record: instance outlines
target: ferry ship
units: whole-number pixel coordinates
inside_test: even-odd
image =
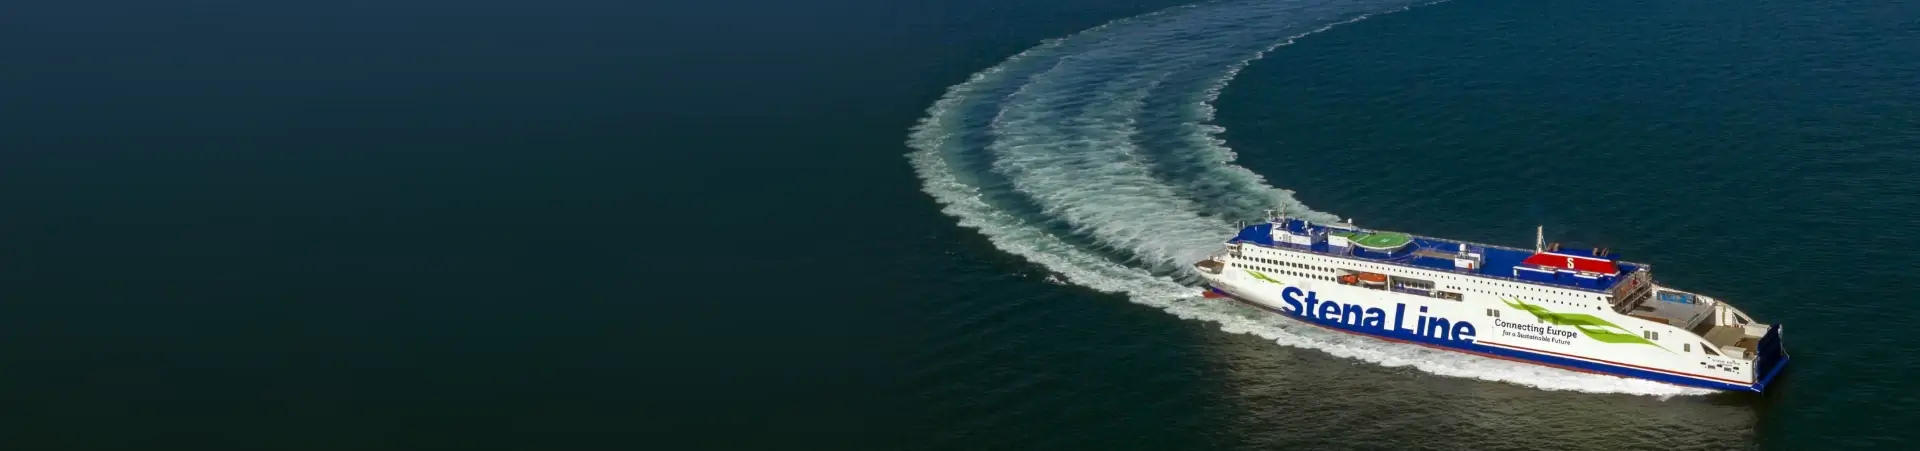
[[[1355,227],[1352,222],[1324,223],[1273,216],[1270,211],[1267,220],[1244,227],[1219,251],[1192,265],[1207,283],[1205,296],[1229,298],[1322,327],[1390,340],[1567,369],[1725,391],[1763,392],[1790,359],[1781,342],[1782,326],[1759,323],[1734,306],[1713,297],[1667,287],[1654,280],[1649,265],[1624,261],[1607,248],[1574,248],[1544,242],[1542,230],[1537,229],[1534,249],[1528,250]]]

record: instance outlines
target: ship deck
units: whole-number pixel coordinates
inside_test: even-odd
[[[1597,287],[1521,279],[1513,276],[1516,267],[1536,253],[1532,250],[1401,233],[1331,227],[1294,220],[1281,225],[1292,231],[1322,231],[1349,236],[1357,246],[1350,249],[1337,248],[1321,242],[1310,246],[1276,242],[1272,238],[1273,223],[1261,223],[1246,227],[1229,242],[1254,244],[1267,247],[1311,252],[1317,254],[1369,262],[1392,264],[1421,269],[1443,271],[1535,285],[1604,293],[1636,271],[1647,269],[1646,265],[1621,261],[1616,262],[1620,272],[1611,282]],[[1457,268],[1449,257],[1464,251],[1481,255],[1480,267],[1470,269]],[[1375,250],[1396,248],[1411,243],[1411,251],[1400,256]]]

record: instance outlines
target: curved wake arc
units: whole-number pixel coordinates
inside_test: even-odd
[[[1376,15],[1419,6],[1403,0],[1324,1],[1233,0],[1178,7],[1108,23],[1028,49],[949,88],[910,133],[908,157],[923,181],[923,188],[962,226],[977,229],[998,248],[1044,266],[1074,284],[1121,295],[1184,318],[1216,322],[1226,331],[1256,335],[1283,345],[1308,348],[1386,366],[1410,366],[1432,374],[1516,383],[1544,389],[1658,395],[1705,393],[1652,382],[1586,374],[1469,356],[1329,332],[1235,305],[1198,301],[1196,289],[1181,282],[1185,263],[1207,256],[1232,232],[1232,219],[1251,219],[1266,209],[1282,209],[1297,215],[1332,221],[1335,216],[1310,209],[1250,170],[1233,164],[1235,154],[1218,135],[1212,103],[1240,70],[1269,52],[1305,36]]]

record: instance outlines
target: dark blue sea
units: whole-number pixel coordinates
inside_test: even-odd
[[[466,1],[420,0],[297,2],[83,0],[11,3],[0,16],[0,450],[1304,449],[1565,450],[1913,449],[1920,440],[1920,293],[1920,177],[1920,3],[1839,1],[1183,0]],[[1728,300],[1763,322],[1784,324],[1793,366],[1764,394],[1715,393],[1492,360],[1330,332],[1200,296],[1185,267],[1269,209],[1383,229],[1525,247],[1541,225],[1550,240],[1606,246],[1653,269],[1663,283]]]

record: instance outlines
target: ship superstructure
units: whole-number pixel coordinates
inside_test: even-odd
[[[1762,392],[1789,359],[1781,343],[1781,326],[1759,323],[1740,310],[1713,297],[1663,286],[1653,279],[1650,265],[1627,262],[1606,248],[1573,248],[1545,242],[1539,232],[1531,250],[1360,228],[1349,223],[1323,223],[1276,217],[1245,227],[1218,252],[1193,266],[1208,283],[1208,295],[1228,296],[1248,304],[1328,328],[1505,359],[1718,390]]]

